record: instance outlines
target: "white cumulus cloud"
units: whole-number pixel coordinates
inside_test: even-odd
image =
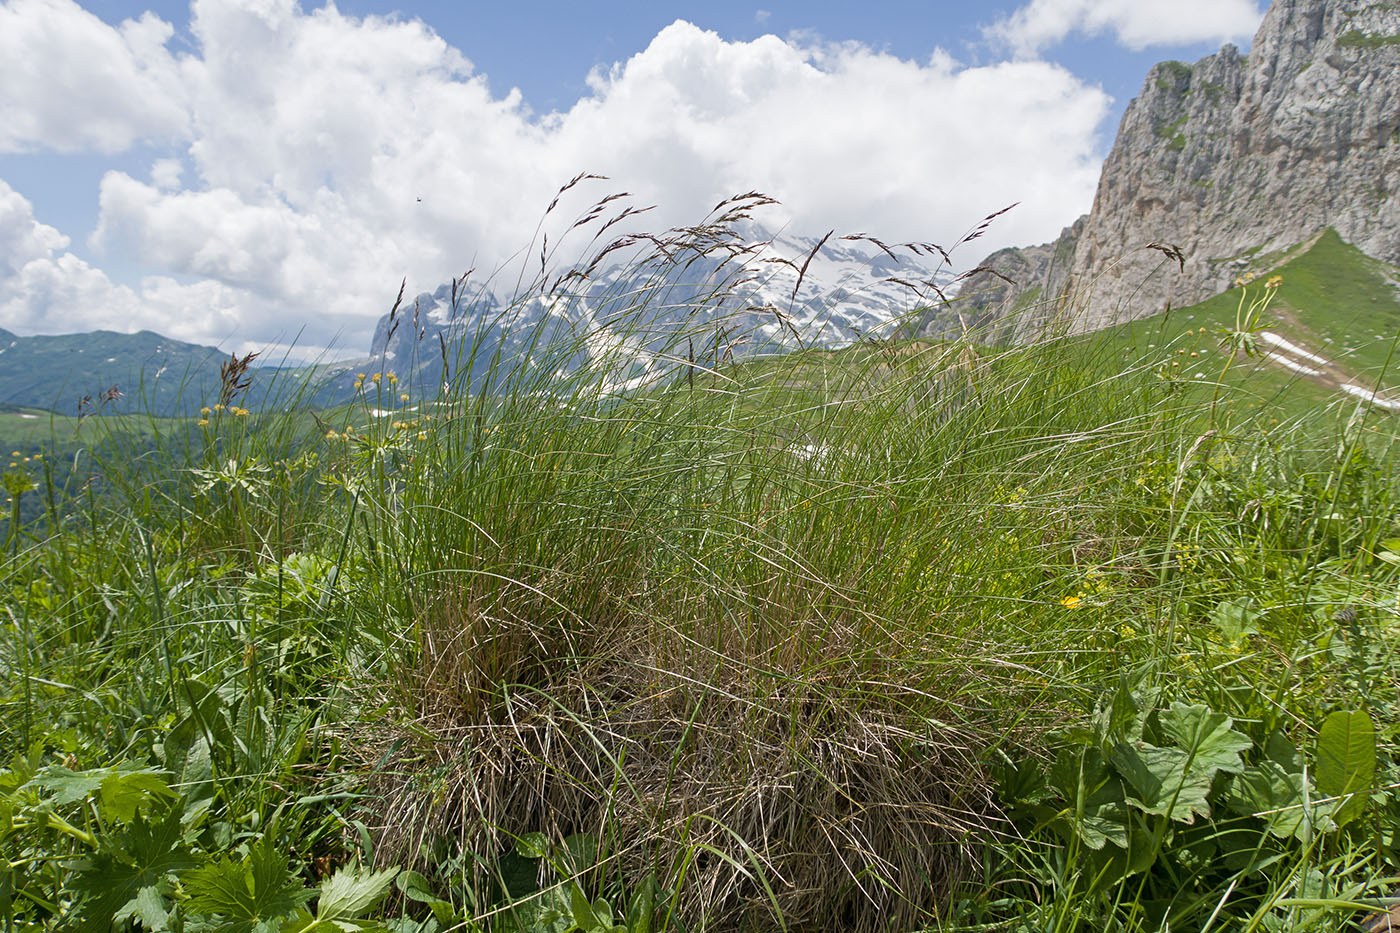
[[[1152,46],[1231,41],[1250,38],[1263,17],[1256,0],[1031,0],[1007,17],[991,25],[987,31],[990,36],[1007,43],[1020,55],[1032,55],[1077,33],[1092,36],[1111,34],[1123,45],[1137,51]]]
[[[184,132],[187,113],[177,62],[165,47],[174,29],[150,12],[114,28],[69,0],[11,0],[0,4],[0,130],[0,153],[42,150],[118,152],[140,139],[177,137]]]
[[[217,343],[239,332],[252,311],[238,291],[212,279],[184,284],[169,276],[143,276],[138,288],[115,284],[106,275],[69,251],[70,239],[34,218],[32,204],[0,179],[0,328],[22,333],[50,333],[86,329],[109,329],[126,332],[149,328],[173,337]]]
[[[1100,166],[1095,134],[1108,109],[1107,95],[1055,64],[1025,60],[971,68],[938,51],[923,61],[904,60],[863,46],[770,36],[736,43],[680,20],[662,30],[637,55],[589,75],[589,94],[566,111],[536,115],[516,91],[496,94],[466,58],[421,21],[344,15],[332,6],[304,13],[294,0],[195,0],[190,52],[162,59],[169,28],[149,15],[134,25],[104,26],[67,0],[11,0],[6,15],[22,18],[57,9],[76,42],[114,51],[113,74],[147,76],[157,98],[139,112],[166,114],[149,125],[127,113],[123,130],[85,137],[46,127],[42,112],[20,114],[27,145],[98,147],[149,137],[155,124],[182,135],[140,175],[111,171],[101,181],[99,222],[88,241],[95,251],[158,277],[133,290],[145,322],[183,298],[210,303],[151,326],[179,336],[222,340],[236,325],[243,340],[278,340],[303,321],[307,345],[322,346],[341,333],[348,348],[360,351],[406,275],[411,295],[475,266],[488,271],[526,246],[557,185],[585,169],[611,176],[564,206],[571,212],[620,187],[664,209],[648,216],[653,224],[696,222],[720,197],[757,188],[784,202],[767,220],[804,233],[867,231],[884,238],[953,242],[985,215],[1017,199],[1023,204],[962,257],[968,264],[995,246],[1047,240],[1090,205]],[[74,303],[72,328],[95,326],[96,314]],[[14,310],[4,319],[34,328],[34,319]],[[177,74],[178,89],[155,78]]]

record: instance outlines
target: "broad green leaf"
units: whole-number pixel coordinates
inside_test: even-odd
[[[609,930],[613,927],[614,913],[611,905],[604,897],[599,897],[594,901],[593,908],[594,915],[598,922],[599,926]]]
[[[598,861],[598,841],[596,836],[586,833],[571,835],[565,838],[558,854],[562,863],[560,867],[565,874],[575,876],[583,874],[596,866]]]
[[[1265,759],[1255,766],[1249,767],[1235,780],[1228,806],[1238,813],[1256,816],[1266,823],[1267,831],[1281,838],[1305,839],[1309,833],[1309,814],[1306,804],[1304,777],[1301,773],[1288,771],[1276,761]],[[1319,819],[1325,820],[1314,806],[1312,831],[1324,828],[1317,825]]]
[[[187,801],[202,801],[212,799],[215,791],[212,755],[209,743],[203,735],[199,735],[188,745],[180,762],[169,763],[176,778],[174,784]]]
[[[165,767],[178,774],[182,769],[182,763],[186,762],[194,745],[202,740],[212,757],[222,750],[225,754],[237,744],[229,725],[227,705],[218,691],[193,678],[187,678],[175,687],[175,692],[190,711],[167,732],[162,747]]]
[[[1127,802],[1150,814],[1161,815],[1180,822],[1192,823],[1196,815],[1208,816],[1210,812],[1207,800],[1214,772],[1193,768],[1188,752],[1177,748],[1161,748],[1141,741],[1135,744],[1118,743],[1109,751],[1109,760],[1125,780],[1131,792],[1126,798]]]
[[[148,813],[155,797],[173,795],[159,770],[124,762],[115,766],[76,772],[61,766],[49,766],[38,772],[25,786],[47,790],[53,793],[53,803],[60,806],[75,803],[96,794],[104,817],[120,823],[129,823],[139,810]]]
[[[494,880],[505,889],[501,892],[509,899],[520,899],[539,890],[539,865],[537,861],[525,858],[512,851],[500,859],[496,866],[498,877]]]
[[[651,933],[652,922],[657,889],[657,883],[654,874],[650,874],[635,887],[628,906],[626,925],[628,933]]]
[[[1258,634],[1257,622],[1261,614],[1255,606],[1253,600],[1246,597],[1220,602],[1211,613],[1210,619],[1230,645],[1235,646],[1241,645],[1247,635]]]
[[[317,924],[315,918],[305,907],[297,909],[284,920],[281,927],[282,933],[311,933]]]
[[[1244,769],[1240,755],[1253,747],[1250,738],[1232,729],[1233,721],[1229,716],[1211,711],[1205,706],[1174,703],[1170,709],[1161,714],[1160,721],[1164,733],[1180,748],[1188,753],[1191,771],[1212,779],[1216,770],[1237,773]]]
[[[1064,824],[1057,819],[1049,823],[1058,829],[1064,826],[1092,850],[1101,850],[1108,841],[1125,848],[1128,840],[1128,814],[1124,802],[1123,783],[1109,768],[1098,748],[1088,748],[1077,754],[1067,750],[1058,755],[1048,774],[1049,783],[1069,805]]]
[[[153,909],[150,900],[159,893],[154,891],[145,895],[145,905],[136,903],[144,889],[155,888],[171,874],[194,867],[198,863],[183,843],[179,809],[171,809],[159,823],[151,824],[139,813],[128,829],[114,838],[96,854],[73,881],[74,891],[85,896],[79,910],[82,921],[78,929],[84,933],[106,933],[112,928],[114,918],[125,911]]]
[[[1085,798],[1082,813],[1075,822],[1074,829],[1077,836],[1091,849],[1100,850],[1109,842],[1126,849],[1129,843],[1129,812],[1125,804],[1123,785],[1119,778],[1108,776],[1104,782]]]
[[[996,785],[996,793],[999,800],[1014,806],[1026,806],[1044,802],[1050,795],[1046,775],[1038,762],[1028,757],[1014,760],[1003,753],[992,766],[992,772]]]
[[[1085,868],[1106,883],[1111,883],[1148,870],[1156,862],[1160,847],[1155,833],[1142,812],[1126,809],[1124,843],[1105,846],[1100,850],[1083,854]]]
[[[1096,711],[1094,723],[1095,745],[1106,746],[1119,741],[1136,741],[1141,739],[1147,719],[1154,703],[1138,695],[1132,682],[1125,677],[1121,679],[1108,705],[1099,707]]]
[[[322,884],[315,917],[321,921],[354,920],[360,918],[371,909],[385,896],[398,873],[397,866],[379,872],[348,866],[337,870],[332,877]]]
[[[1275,730],[1267,739],[1264,746],[1265,757],[1281,766],[1283,770],[1289,773],[1302,773],[1304,765],[1303,757],[1295,745],[1280,731]]]
[[[269,832],[251,848],[248,858],[237,863],[226,858],[195,870],[183,878],[193,909],[200,913],[222,916],[228,921],[222,929],[230,933],[249,933],[254,930],[275,928],[277,923],[303,906],[313,893],[302,885],[289,870],[286,857],[276,850]]]
[[[1351,712],[1337,711],[1327,717],[1319,733],[1316,775],[1317,789],[1323,794],[1342,798],[1333,814],[1333,818],[1340,827],[1361,814],[1369,801],[1374,781],[1376,761],[1376,743],[1374,726],[1368,713],[1362,710]]]
[[[105,768],[76,772],[61,766],[50,766],[44,768],[31,779],[26,786],[44,789],[53,793],[53,804],[63,806],[83,800],[99,790],[104,780],[113,773],[113,769]]]
[[[407,899],[427,905],[440,925],[446,928],[458,925],[462,920],[451,903],[433,894],[429,880],[418,872],[407,870],[400,873],[394,883]]]
[[[517,839],[515,847],[515,852],[522,857],[532,859],[538,859],[544,857],[548,854],[548,841],[546,835],[540,832],[534,832],[525,834]]]
[[[156,796],[176,796],[157,771],[150,769],[114,773],[102,781],[99,791],[100,808],[104,816],[121,823],[130,822],[139,810],[148,812]]]
[[[137,918],[147,930],[163,930],[170,914],[165,898],[157,885],[150,885],[139,890],[134,900],[128,904],[131,915]]]
[[[602,923],[595,913],[593,904],[589,902],[580,885],[571,883],[570,888],[571,905],[574,922],[582,931],[591,931]]]

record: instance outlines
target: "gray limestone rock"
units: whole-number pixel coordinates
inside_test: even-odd
[[[1010,326],[1022,339],[1058,320],[1074,331],[1091,330],[1194,303],[1225,290],[1254,255],[1293,246],[1329,226],[1366,253],[1390,263],[1400,263],[1400,4],[1370,0],[1274,0],[1246,57],[1231,45],[1193,64],[1166,61],[1150,70],[1141,93],[1126,109],[1114,147],[1105,162],[1092,211],[1055,244],[988,258],[987,265],[1006,262],[1028,279],[1016,299],[1003,292],[982,300],[976,280],[964,284],[967,303],[986,300],[1002,314],[1020,314]],[[1185,255],[1185,268],[1147,245],[1151,243],[1178,245]],[[1072,246],[1073,256],[1067,264],[1045,261]],[[1034,303],[1027,300],[1027,290],[1039,289]]]

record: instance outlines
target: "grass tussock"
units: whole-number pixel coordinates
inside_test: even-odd
[[[719,929],[797,928],[870,930],[932,922],[976,865],[979,848],[1010,829],[993,800],[985,763],[991,748],[1035,741],[1065,715],[1048,700],[1074,669],[1112,654],[1109,645],[1087,645],[1060,602],[1070,568],[1102,565],[1125,577],[1143,568],[1115,565],[1137,519],[1094,504],[1093,487],[1122,481],[1126,466],[1114,449],[1155,433],[1180,414],[1150,405],[1140,385],[1049,365],[1050,353],[987,350],[970,343],[868,344],[833,355],[825,350],[723,365],[623,395],[611,390],[607,358],[571,373],[565,405],[540,404],[558,385],[453,406],[393,482],[395,557],[407,570],[388,608],[405,637],[403,665],[374,701],[402,711],[398,728],[376,724],[362,761],[380,764],[382,859],[422,866],[445,836],[466,855],[475,897],[489,901],[501,855],[532,831],[558,839],[585,832],[607,841],[604,865],[625,887],[651,871],[674,896],[671,910]],[[1049,604],[1061,610],[1052,624],[1020,625]],[[679,328],[672,343],[691,344],[694,334]]]

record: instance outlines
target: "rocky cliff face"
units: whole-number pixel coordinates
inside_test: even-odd
[[[969,309],[1009,315],[1018,303],[1033,309],[1010,326],[1023,338],[1058,320],[1069,331],[1090,330],[1202,300],[1228,288],[1254,256],[1297,244],[1328,226],[1371,256],[1400,264],[1400,4],[1370,0],[1274,0],[1246,57],[1231,45],[1193,64],[1161,63],[1148,74],[1142,93],[1129,105],[1102,173],[1092,212],[1050,245],[988,257],[988,266],[1011,265],[1021,288],[1014,296],[990,286],[994,279],[981,274],[963,286]],[[1185,267],[1146,246],[1150,243],[1175,244],[1185,253]]]

